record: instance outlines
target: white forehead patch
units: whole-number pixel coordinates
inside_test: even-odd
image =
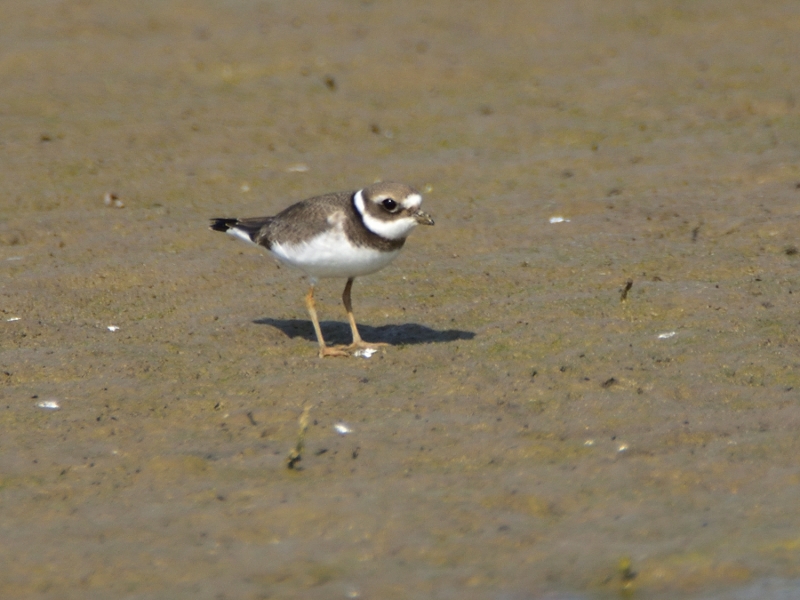
[[[410,210],[418,208],[421,204],[422,199],[419,194],[414,193],[408,195],[401,203],[405,209]]]

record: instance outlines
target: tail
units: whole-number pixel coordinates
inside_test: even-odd
[[[248,242],[258,244],[264,240],[263,229],[272,219],[269,216],[264,218],[250,218],[246,219],[226,218],[212,218],[211,223],[209,227],[211,230],[223,232]]]
[[[212,218],[211,221],[210,229],[215,231],[226,232],[230,229],[236,226],[238,220],[234,218]]]

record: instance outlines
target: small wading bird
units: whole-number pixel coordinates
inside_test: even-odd
[[[346,356],[356,349],[373,348],[387,344],[365,342],[361,338],[352,312],[351,291],[354,278],[378,271],[390,263],[399,253],[411,231],[419,224],[434,225],[433,218],[420,210],[422,198],[418,192],[404,183],[380,182],[354,192],[332,193],[304,200],[290,206],[275,216],[238,219],[234,218],[213,218],[209,229],[228,233],[245,241],[265,247],[278,259],[305,272],[312,280],[305,301],[319,344],[319,356]],[[322,335],[314,303],[314,288],[318,278],[347,278],[342,298],[354,340],[349,346],[327,346]]]

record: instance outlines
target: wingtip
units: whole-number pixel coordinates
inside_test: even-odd
[[[235,225],[237,219],[225,218],[211,218],[210,221],[209,229],[215,231],[226,232]]]

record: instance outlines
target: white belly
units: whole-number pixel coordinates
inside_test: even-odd
[[[347,278],[365,275],[378,271],[387,265],[399,254],[399,250],[387,251],[376,250],[368,247],[359,247],[351,245],[341,230],[334,230],[322,234],[306,242],[295,244],[273,244],[271,251],[282,262],[300,269],[313,277],[338,277]]]

